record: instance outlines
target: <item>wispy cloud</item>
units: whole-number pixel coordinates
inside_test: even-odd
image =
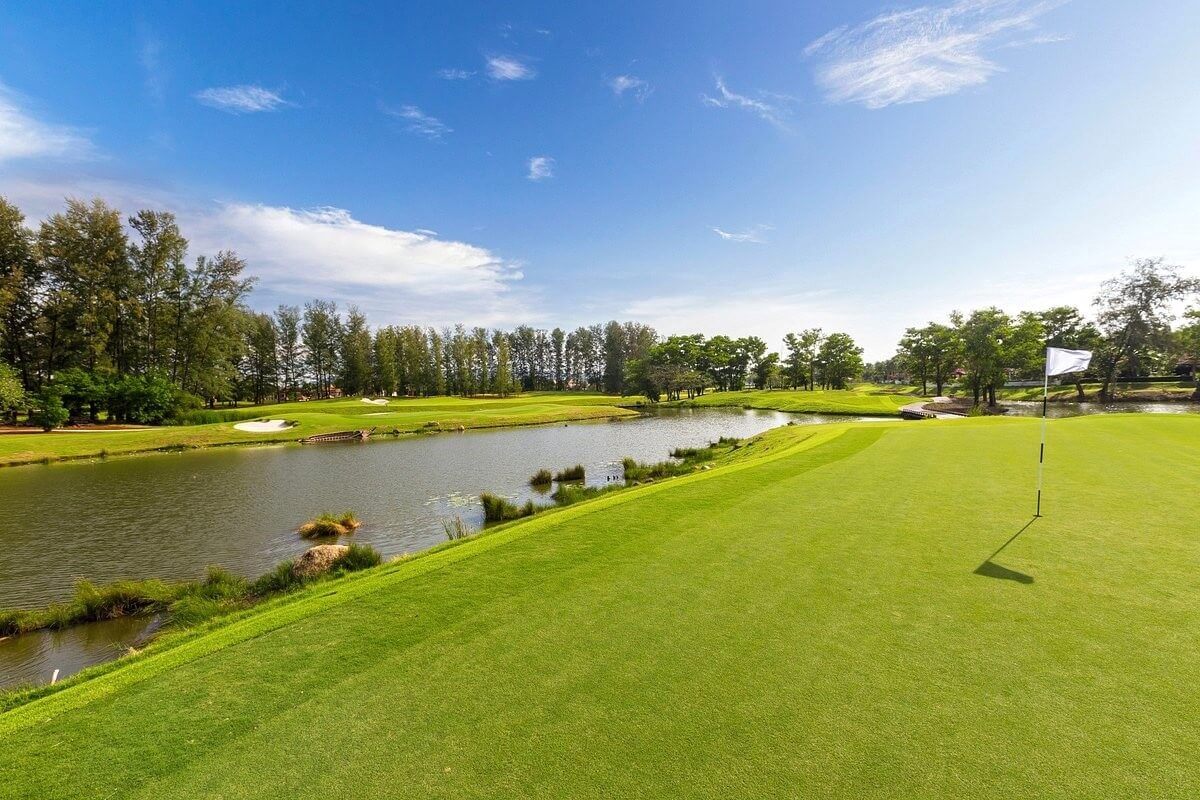
[[[88,137],[74,128],[40,121],[27,111],[22,97],[4,85],[0,83],[0,163],[17,159],[52,158],[79,159],[94,155],[94,147]]]
[[[555,160],[551,157],[545,156],[533,156],[528,161],[528,168],[527,179],[533,181],[540,181],[554,177]]]
[[[347,210],[329,207],[306,209],[234,203],[226,204],[200,222],[204,237],[211,233],[248,259],[265,284],[285,285],[300,282],[316,285],[400,288],[420,294],[461,293],[501,289],[509,281],[521,276],[488,249],[461,242],[441,240],[432,231],[404,231],[358,221]]]
[[[447,68],[439,70],[437,74],[440,79],[454,81],[468,80],[476,75],[475,71],[456,68]]]
[[[618,75],[608,81],[608,85],[617,97],[623,97],[627,92],[639,102],[643,101],[653,90],[652,86],[646,81],[633,75]]]
[[[486,67],[489,77],[495,80],[527,80],[536,77],[536,71],[528,64],[518,57],[507,55],[493,55],[486,58]]]
[[[925,6],[905,11],[886,13],[858,26],[836,28],[810,44],[804,54],[819,60],[815,79],[829,101],[837,103],[858,103],[874,110],[895,104],[921,102],[982,84],[1003,68],[988,57],[988,52],[1008,46],[1027,46],[1059,40],[1054,37],[1034,35],[1039,17],[1066,0],[963,0],[944,7]]]
[[[205,105],[230,113],[238,114],[276,111],[291,104],[278,93],[256,85],[238,85],[226,87],[211,87],[195,93],[195,99]]]
[[[446,134],[451,133],[453,129],[448,126],[436,117],[424,113],[417,105],[404,105],[394,108],[381,104],[380,108],[383,113],[406,122],[405,130],[432,140],[440,140]]]
[[[143,27],[139,34],[139,41],[138,60],[144,75],[144,85],[147,93],[154,102],[159,104],[163,102],[168,81],[168,73],[163,61],[163,45],[161,39],[148,29]]]
[[[701,99],[707,105],[719,108],[739,108],[750,112],[777,127],[786,129],[786,119],[789,111],[784,104],[792,100],[783,95],[759,91],[754,98],[731,91],[721,76],[715,76],[715,84],[717,96],[702,94]]]
[[[767,231],[772,230],[772,226],[760,224],[741,232],[732,232],[724,230],[718,227],[713,227],[711,230],[723,240],[728,241],[742,243],[763,243],[765,240],[762,235]]]

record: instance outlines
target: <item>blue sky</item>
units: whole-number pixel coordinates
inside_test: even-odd
[[[375,322],[573,325],[616,317],[646,320],[664,332],[758,333],[776,347],[783,332],[814,326],[851,332],[874,358],[888,356],[904,327],[989,303],[1015,310],[1087,300],[1131,256],[1162,255],[1191,269],[1200,266],[1200,59],[1195,55],[1200,3],[964,0],[923,5],[846,2],[405,4],[257,3],[7,3],[0,12],[0,190],[36,220],[60,207],[65,196],[103,195],[129,213],[144,205],[174,210],[198,254],[232,246],[261,278],[252,303],[262,309],[319,295],[362,306]]]

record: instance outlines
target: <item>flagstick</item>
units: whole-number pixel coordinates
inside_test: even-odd
[[[1043,409],[1041,427],[1041,440],[1039,454],[1039,460],[1037,476],[1037,501],[1035,517],[1041,517],[1040,510],[1042,487],[1044,457],[1046,434],[1048,391],[1048,362],[1044,378]]]

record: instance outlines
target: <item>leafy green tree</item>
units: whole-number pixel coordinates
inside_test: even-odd
[[[496,351],[496,365],[493,391],[503,397],[507,396],[512,393],[514,384],[511,368],[511,356],[509,342],[509,337],[500,331],[496,331],[493,340]]]
[[[38,322],[39,316],[38,297],[42,276],[41,265],[34,255],[34,235],[24,224],[24,216],[16,206],[0,197],[0,356],[16,370],[25,389],[33,387],[38,373]]]
[[[129,246],[129,259],[136,288],[136,303],[132,307],[136,313],[134,324],[141,368],[148,371],[167,370],[171,364],[170,352],[172,317],[170,310],[172,297],[178,295],[186,278],[186,258],[188,245],[172,213],[142,210],[128,220],[129,226],[139,238]]]
[[[1006,378],[1006,361],[1005,342],[1012,335],[1014,328],[1012,319],[998,308],[992,307],[972,312],[970,316],[964,319],[956,313],[954,317],[963,346],[962,355],[965,382],[971,389],[975,406],[979,406],[983,400],[993,407],[996,403],[994,390],[997,385],[1002,386]]]
[[[259,313],[247,313],[246,318],[245,376],[253,403],[260,404],[269,399],[279,399],[279,369],[277,328],[271,315]]]
[[[823,387],[835,389],[845,389],[848,382],[859,377],[863,371],[862,350],[847,333],[834,333],[824,338],[817,355],[816,362],[820,367]]]
[[[300,331],[301,317],[299,308],[295,306],[280,305],[274,313],[277,347],[277,357],[281,387],[286,398],[296,399],[303,376],[304,360]]]
[[[34,409],[30,417],[30,423],[48,432],[65,424],[69,418],[69,412],[63,404],[58,389],[51,384],[45,384],[34,397]]]
[[[780,384],[780,357],[778,353],[772,352],[758,357],[754,364],[754,370],[756,385],[759,389],[777,388]]]
[[[1129,269],[1104,283],[1094,303],[1098,310],[1097,319],[1103,338],[1099,361],[1102,371],[1101,398],[1110,399],[1114,382],[1124,370],[1134,370],[1140,359],[1144,359],[1148,351],[1164,348],[1169,341],[1172,305],[1190,295],[1200,291],[1200,280],[1184,277],[1179,266],[1166,264],[1162,258],[1142,258],[1134,261]]]
[[[368,392],[372,378],[371,359],[372,341],[366,318],[357,307],[352,305],[348,308],[345,327],[340,338],[341,371],[339,383],[345,395],[361,395]]]
[[[932,345],[928,328],[915,328],[909,327],[899,342],[899,354],[903,362],[912,376],[920,380],[922,388],[922,395],[928,395],[928,381],[930,372]]]
[[[1200,400],[1200,307],[1185,312],[1184,317],[1188,322],[1179,328],[1176,334],[1176,348],[1180,362],[1190,367],[1192,379],[1197,384],[1191,399]]]
[[[1094,324],[1084,318],[1079,310],[1072,306],[1058,306],[1046,310],[1038,314],[1044,333],[1046,347],[1089,350],[1094,352],[1100,349],[1102,344],[1101,334]],[[1084,373],[1074,373],[1073,378],[1078,400],[1082,401],[1085,396],[1083,385]]]
[[[27,399],[23,384],[17,371],[6,363],[0,361],[0,417],[13,421],[17,411],[25,405]]]
[[[305,304],[301,333],[308,370],[314,382],[316,397],[329,398],[334,376],[337,372],[342,332],[342,325],[335,303],[318,299]]]

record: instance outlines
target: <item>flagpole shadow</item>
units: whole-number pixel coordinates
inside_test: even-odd
[[[1027,530],[1039,517],[1034,516],[995,551],[984,560],[973,572],[982,576],[1013,581],[1024,584],[1031,584],[1035,581],[1033,577],[1024,573],[1010,569],[994,562],[993,559],[1003,551]]]

